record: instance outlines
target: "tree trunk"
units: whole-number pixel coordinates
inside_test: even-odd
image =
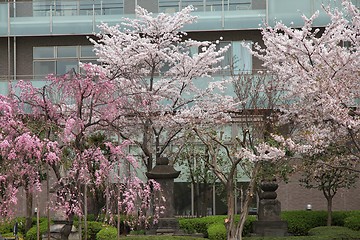
[[[243,204],[240,215],[240,219],[237,225],[235,237],[235,239],[240,240],[242,239],[242,234],[243,230],[248,214],[250,203],[254,194],[254,191],[256,183],[256,177],[255,177],[259,170],[260,166],[260,164],[258,163],[256,163],[253,170],[252,171],[252,175],[247,191],[244,203]]]
[[[33,196],[32,192],[27,188],[29,187],[25,187],[26,203],[26,217],[25,228],[25,232],[27,232],[32,226],[33,208]]]
[[[332,222],[332,199],[334,199],[330,196],[331,197],[327,197],[327,226],[331,226]]]
[[[227,219],[225,223],[226,224],[227,236],[227,240],[236,240],[237,238],[236,233],[237,231],[235,223],[235,208],[234,189],[234,185],[232,181],[232,180],[229,179],[229,183],[228,181],[226,188],[227,188],[227,202],[228,208],[227,215]]]

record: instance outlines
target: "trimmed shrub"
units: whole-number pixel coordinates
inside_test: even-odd
[[[205,236],[203,237],[208,237],[208,229],[210,225],[215,224],[220,224],[224,225],[225,219],[228,217],[224,215],[218,215],[216,216],[210,216],[199,218],[184,219],[179,219],[179,224],[181,229],[188,233],[201,233]],[[244,226],[243,232],[242,236],[249,236],[252,230],[252,222],[256,221],[256,216],[248,216]],[[238,214],[236,217],[235,215],[236,223],[239,219],[239,215]]]
[[[293,234],[294,235],[299,236],[303,236],[307,235],[309,230],[315,227],[324,226],[326,226],[327,212],[325,211],[286,211],[281,213],[281,219],[288,222],[288,232]]]
[[[87,221],[87,240],[95,240],[98,232],[103,229],[103,223],[94,221]],[[82,239],[85,239],[85,224],[83,221],[81,225],[82,231]],[[74,226],[78,228],[78,223],[74,222]]]
[[[252,226],[253,222],[257,220],[256,216],[250,215],[252,216],[248,216],[244,225],[243,232],[242,231],[242,236],[250,236],[250,235],[252,231]]]
[[[208,238],[211,240],[226,240],[227,238],[227,234],[226,229],[224,224],[217,223],[215,224],[211,224],[208,229],[207,231],[208,233]]]
[[[191,233],[202,233],[205,237],[209,236],[207,231],[209,226],[216,223],[223,224],[224,224],[224,220],[226,219],[226,216],[222,215],[220,216],[211,216],[199,218],[185,219],[179,219],[179,222],[180,228],[185,230],[186,232]]]
[[[330,239],[339,239],[356,240],[360,239],[359,232],[350,229],[345,227],[335,226],[329,226],[331,227],[325,226],[321,226],[323,227],[317,227],[309,230],[309,235],[316,236],[327,236],[329,240]]]
[[[25,238],[27,240],[36,240],[37,238],[37,227],[36,225],[29,229],[30,230],[26,233]],[[42,235],[47,232],[48,228],[48,223],[47,221],[43,221],[39,223],[40,235],[40,240],[42,239]]]
[[[351,212],[349,211],[335,211],[333,212],[332,213],[332,225],[335,226],[344,226],[344,220],[351,215]]]
[[[96,240],[104,240],[117,239],[117,228],[109,226],[108,227],[101,229],[96,235]]]
[[[346,227],[353,230],[358,231],[360,231],[360,213],[359,215],[355,214],[357,215],[353,214],[355,215],[350,215],[349,217],[345,218],[344,223],[344,227]]]
[[[187,236],[179,236],[161,235],[152,236],[148,235],[143,235],[145,236],[128,236],[125,238],[123,239],[130,240],[204,240],[204,238],[200,238]]]

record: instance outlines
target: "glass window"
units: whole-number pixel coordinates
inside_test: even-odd
[[[233,49],[233,54],[235,59],[234,66],[235,73],[241,72],[244,73],[251,73],[252,71],[252,56],[248,49],[242,45],[243,44],[239,41],[235,41],[232,45]],[[245,41],[244,43],[250,47],[252,46],[252,42],[250,41]]]
[[[222,68],[227,68],[222,71],[227,72],[228,72],[231,65],[233,61],[232,47],[231,47],[223,54],[224,58],[220,64]],[[231,43],[229,42],[220,42],[218,45],[218,49],[225,47]]]
[[[33,58],[36,59],[45,59],[54,58],[54,47],[34,47],[33,50]]]
[[[64,60],[60,60],[56,62],[56,74],[59,75],[60,75],[71,72],[72,71],[76,73],[78,72],[78,61],[74,60],[70,60],[68,61]]]
[[[77,58],[77,47],[75,46],[63,46],[61,47],[57,47],[57,57],[60,58]]]
[[[33,67],[33,74],[39,77],[43,77],[49,74],[63,75],[72,71],[79,73],[79,62],[88,63],[88,62],[97,63],[97,58],[95,54],[92,50],[94,46],[91,45],[87,46],[63,46],[41,47],[33,47],[33,60],[34,58]]]
[[[55,73],[55,61],[38,61],[34,62],[34,75],[37,76],[45,76],[49,74]]]
[[[49,16],[50,14],[50,9],[53,9],[52,1],[46,0],[33,0],[33,4],[32,2],[33,8],[33,16]]]
[[[93,46],[81,46],[81,56],[80,56],[81,58],[88,57],[96,57],[96,56],[93,50]]]

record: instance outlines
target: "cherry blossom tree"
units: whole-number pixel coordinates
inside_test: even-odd
[[[359,159],[358,153],[360,149],[359,138],[360,115],[358,104],[360,93],[359,71],[360,61],[359,10],[350,1],[342,0],[340,8],[333,9],[329,6],[323,8],[330,19],[330,23],[323,28],[314,28],[314,22],[320,13],[318,11],[311,17],[303,16],[304,24],[300,29],[287,26],[280,22],[276,23],[274,27],[266,26],[262,29],[264,48],[257,44],[253,53],[264,62],[263,66],[272,74],[278,75],[278,80],[284,83],[282,88],[277,90],[282,92],[282,100],[288,104],[278,105],[282,112],[281,119],[283,123],[290,123],[296,127],[293,136],[294,141],[312,146],[312,153],[321,152],[333,143],[338,144],[342,142],[344,147],[348,148],[353,156]]]
[[[56,164],[59,160],[59,150],[57,142],[51,141],[45,138],[41,138],[33,133],[34,128],[30,125],[35,120],[21,109],[18,101],[10,97],[0,96],[0,117],[1,121],[0,126],[0,157],[1,161],[0,170],[0,208],[1,216],[5,218],[12,216],[17,200],[17,193],[21,187],[24,189],[26,197],[26,224],[25,229],[29,229],[31,226],[33,211],[33,195],[38,194],[41,190],[41,182],[46,176],[48,164]]]
[[[96,54],[107,78],[114,81],[119,95],[127,97],[127,103],[112,111],[126,111],[126,115],[108,122],[120,134],[123,139],[129,139],[141,149],[143,160],[148,172],[152,169],[154,160],[165,154],[170,155],[169,146],[176,143],[183,135],[183,130],[195,121],[204,123],[216,121],[220,122],[230,118],[226,112],[234,108],[233,98],[222,94],[226,81],[215,81],[212,76],[221,69],[219,62],[223,60],[223,54],[229,46],[217,50],[216,43],[198,41],[186,38],[186,33],[180,30],[186,24],[192,24],[196,18],[191,15],[192,7],[190,6],[172,15],[161,13],[154,15],[139,7],[136,10],[136,19],[124,19],[121,24],[114,26],[100,25],[101,32],[91,41],[94,45]]]
[[[273,134],[278,132],[275,128],[274,109],[276,101],[279,97],[275,87],[278,83],[275,78],[261,73],[257,75],[241,74],[232,78],[238,103],[238,111],[233,113],[231,121],[208,130],[194,125],[192,130],[197,138],[206,148],[207,157],[204,161],[224,187],[227,195],[226,200],[228,208],[226,223],[227,233],[227,239],[242,239],[242,231],[248,214],[250,202],[256,194],[256,189],[257,183],[265,177],[263,166],[267,164],[278,166],[287,161],[288,157],[288,151],[296,149],[296,145],[289,139]],[[245,193],[245,198],[240,211],[240,220],[236,224],[235,213],[235,191],[237,184],[237,178],[247,175],[250,179],[249,185]],[[266,180],[280,177],[280,171],[273,171],[266,175]]]
[[[62,211],[71,223],[74,216],[84,216],[84,193],[89,189],[94,192],[108,186],[109,182],[121,183],[123,187],[112,193],[117,194],[119,205],[118,210],[124,210],[125,214],[140,214],[143,223],[145,211],[135,211],[134,207],[137,203],[141,203],[142,209],[150,208],[148,200],[150,192],[149,188],[150,184],[156,193],[160,190],[156,182],[142,183],[132,172],[124,171],[130,166],[135,170],[138,166],[137,161],[126,151],[129,141],[119,142],[111,132],[107,131],[107,122],[122,115],[122,111],[108,111],[115,108],[122,109],[118,106],[123,104],[123,98],[118,95],[112,81],[105,77],[98,66],[85,63],[82,67],[83,72],[79,73],[72,71],[62,76],[49,76],[49,82],[41,88],[36,88],[29,82],[22,82],[18,84],[20,104],[32,115],[41,116],[48,128],[50,138],[57,142],[62,151],[56,155],[60,160],[55,164],[51,164],[58,181],[55,187],[57,196],[57,211]],[[102,146],[89,140],[96,134],[103,134],[107,137]],[[66,239],[70,231],[72,225],[66,225],[63,238]],[[162,209],[157,207],[156,215]],[[119,169],[116,175],[114,169]],[[125,196],[128,201],[122,201]],[[133,191],[136,185],[137,192]],[[154,221],[158,218],[154,215]]]

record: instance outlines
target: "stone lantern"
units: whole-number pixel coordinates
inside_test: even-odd
[[[178,220],[174,216],[174,179],[178,177],[181,171],[176,171],[173,166],[169,165],[169,159],[165,157],[159,157],[156,162],[156,166],[150,171],[145,174],[149,179],[153,179],[159,183],[161,187],[163,195],[166,201],[162,203],[165,208],[163,213],[160,214],[160,218],[156,227],[156,234],[173,234],[177,232],[179,228]]]
[[[286,236],[287,232],[287,222],[281,220],[280,217],[281,209],[281,205],[280,201],[276,199],[277,195],[276,191],[279,185],[274,181],[263,181],[260,185],[262,192],[260,195],[260,199],[258,211],[258,220],[253,223],[253,232],[258,236]]]

